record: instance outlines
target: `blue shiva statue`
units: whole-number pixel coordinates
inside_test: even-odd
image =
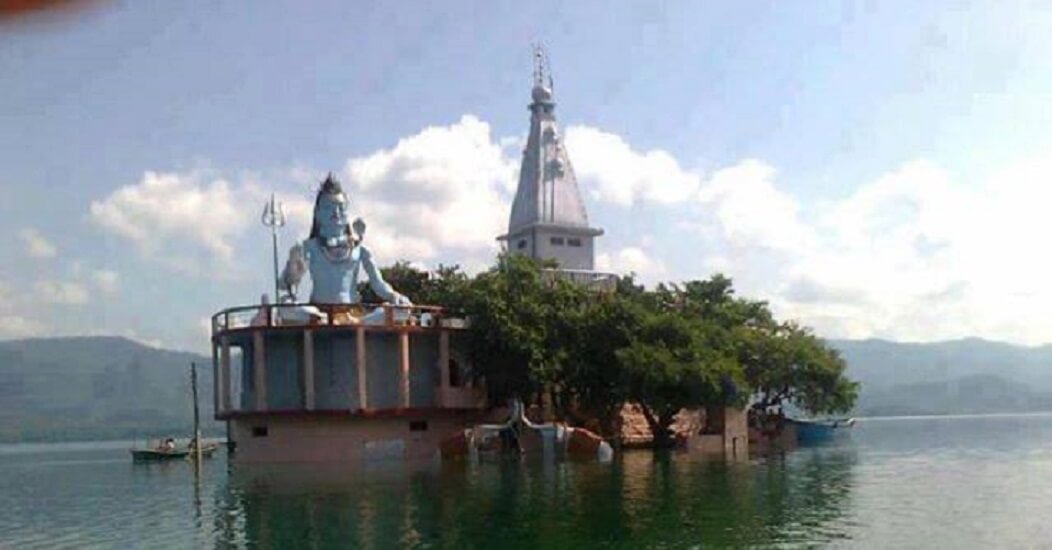
[[[305,271],[309,268],[312,284],[310,303],[337,304],[357,304],[362,301],[357,287],[359,274],[363,268],[369,279],[370,288],[385,302],[406,306],[412,305],[409,299],[396,291],[383,278],[373,259],[370,250],[362,244],[365,228],[365,222],[359,218],[350,226],[347,216],[348,200],[340,184],[330,173],[322,183],[316,197],[311,231],[307,240],[292,247],[289,258],[281,277],[281,284],[287,293],[287,299],[295,300],[296,289]]]

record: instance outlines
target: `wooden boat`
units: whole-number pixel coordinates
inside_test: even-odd
[[[155,461],[163,461],[179,459],[192,459],[193,449],[190,445],[185,447],[170,449],[155,448],[139,449],[130,449],[134,461],[138,462]],[[201,453],[203,458],[210,458],[218,448],[218,444],[214,443],[207,443],[202,446]]]
[[[196,364],[191,362],[191,380],[193,411],[193,435],[188,446],[181,448],[177,447],[174,438],[167,438],[152,446],[148,441],[147,448],[140,449],[134,448],[130,450],[134,462],[144,462],[167,461],[179,459],[195,459],[196,450],[194,444],[202,442],[199,421],[199,413]],[[215,443],[204,442],[200,450],[201,458],[210,458],[219,445]]]
[[[794,419],[787,419],[795,428],[797,436],[797,443],[800,445],[807,445],[824,443],[830,441],[839,435],[844,434],[856,423],[854,418],[846,419],[812,420]]]

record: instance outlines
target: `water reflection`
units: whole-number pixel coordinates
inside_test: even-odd
[[[441,546],[505,547],[570,546],[637,547],[643,546],[688,547],[698,545],[755,545],[828,542],[847,537],[853,524],[851,510],[856,452],[851,447],[819,449],[743,463],[731,463],[676,453],[629,452],[610,465],[572,462],[548,463],[510,459],[479,464],[432,464],[369,470],[363,473],[339,467],[234,467],[225,490],[217,491],[216,534],[219,545],[242,541],[264,548],[337,546],[367,548]]]
[[[934,541],[945,548],[1036,547],[1052,539],[1052,528],[1046,520],[1052,501],[1052,467],[1052,416],[879,420],[860,422],[845,445],[806,450],[744,463],[728,463],[681,454],[626,453],[610,465],[511,461],[376,469],[299,467],[259,468],[230,467],[222,453],[205,462],[198,485],[190,462],[132,464],[126,443],[0,447],[0,547],[22,548],[87,547],[183,548],[222,547],[523,547],[538,546],[632,548],[642,547],[803,546],[845,545],[880,548],[912,547]]]

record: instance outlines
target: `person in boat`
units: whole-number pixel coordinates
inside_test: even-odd
[[[361,297],[358,291],[358,279],[362,270],[366,271],[371,289],[385,302],[402,306],[412,306],[410,300],[395,290],[383,278],[369,249],[361,243],[366,225],[360,217],[352,225],[348,223],[348,200],[339,182],[330,173],[322,183],[316,197],[311,230],[308,239],[292,247],[281,277],[281,285],[286,293],[282,301],[295,301],[295,293],[304,273],[309,270],[312,282],[310,302],[321,304],[360,304]]]
[[[170,452],[176,449],[175,439],[169,437],[165,439],[161,445],[159,450],[166,452]]]

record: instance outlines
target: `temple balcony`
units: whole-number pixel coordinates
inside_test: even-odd
[[[306,415],[395,416],[428,412],[477,410],[485,406],[485,388],[472,384],[466,351],[465,320],[446,316],[441,308],[426,306],[321,304],[282,304],[238,307],[223,310],[212,317],[212,339],[215,380],[215,417],[220,420],[242,417]]]

